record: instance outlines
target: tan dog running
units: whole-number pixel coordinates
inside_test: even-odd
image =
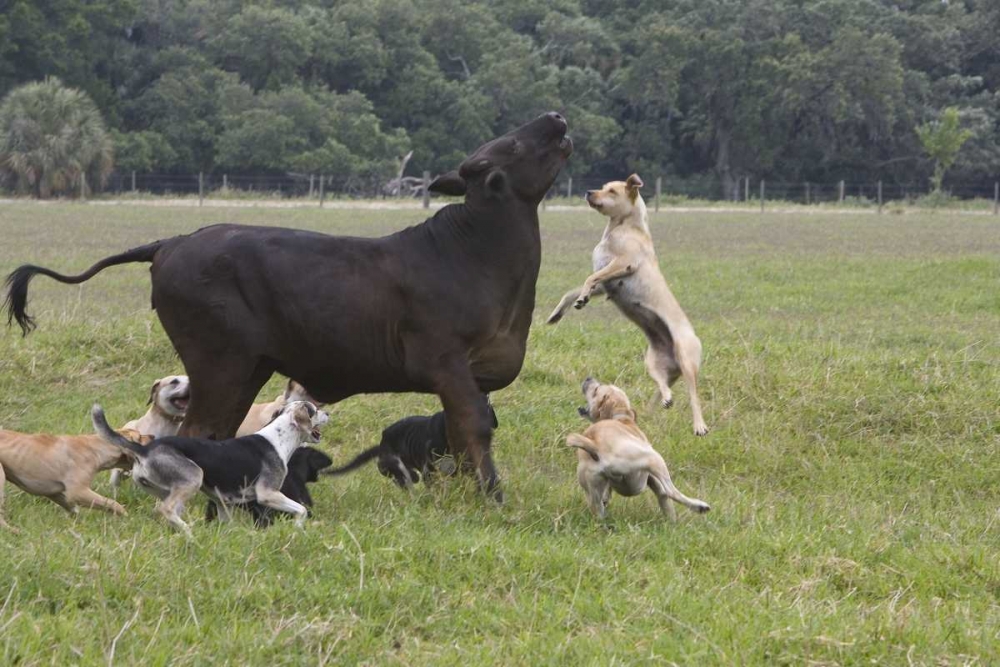
[[[152,385],[148,402],[149,408],[143,416],[124,425],[122,429],[128,429],[144,436],[155,438],[176,435],[185,417],[190,397],[189,377],[172,375],[159,379]],[[128,467],[124,470],[116,468],[112,471],[110,481],[116,490],[124,477],[128,476]]]
[[[46,497],[74,514],[79,506],[108,511],[120,515],[126,514],[125,509],[115,501],[97,494],[90,488],[94,477],[100,471],[119,467],[132,468],[132,460],[119,448],[105,442],[95,435],[64,436],[40,434],[27,434],[0,429],[0,527],[18,532],[3,519],[4,481],[8,480],[29,494]],[[152,439],[133,430],[123,429],[119,432],[130,440],[142,444],[148,444]]]
[[[623,496],[629,497],[641,494],[647,487],[656,494],[661,511],[676,521],[676,514],[671,501],[679,502],[698,512],[709,512],[710,506],[701,500],[689,498],[680,492],[673,484],[667,467],[661,455],[655,451],[636,424],[634,411],[625,393],[614,385],[603,385],[591,377],[583,382],[583,392],[587,400],[587,408],[580,408],[580,412],[594,423],[582,434],[570,434],[566,441],[567,445],[578,449],[578,480],[586,495],[589,507],[598,518],[604,518],[612,490]]]
[[[584,308],[592,295],[606,293],[624,315],[636,324],[646,336],[649,343],[645,358],[646,370],[656,383],[664,408],[673,405],[671,386],[682,375],[689,392],[695,436],[709,432],[703,418],[697,387],[702,348],[692,326],[661,273],[649,229],[647,209],[639,191],[643,184],[638,175],[632,174],[625,182],[617,181],[607,183],[601,190],[588,190],[586,198],[589,205],[610,219],[600,242],[593,251],[593,272],[580,288],[566,293],[547,321],[550,325],[559,321],[572,303],[577,309]]]
[[[257,403],[252,406],[236,433],[236,438],[257,433],[277,417],[287,404],[298,401],[306,401],[318,407],[323,405],[311,398],[303,386],[293,380],[289,380],[283,393],[278,396],[274,401],[267,403]]]

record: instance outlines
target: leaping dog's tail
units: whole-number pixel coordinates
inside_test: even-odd
[[[322,475],[333,475],[338,476],[348,473],[361,467],[370,461],[379,457],[381,450],[381,444],[368,449],[357,455],[354,459],[344,466],[335,468],[328,468],[321,471]]]
[[[600,461],[600,457],[596,447],[596,443],[592,440],[580,434],[572,433],[567,436],[566,443],[569,447],[577,448],[587,452],[594,461]]]
[[[24,265],[14,270],[6,279],[7,296],[3,305],[8,314],[8,327],[16,321],[24,336],[36,327],[34,319],[26,313],[27,295],[28,286],[35,275],[42,274],[66,284],[78,284],[86,281],[107,267],[121,264],[137,262],[151,262],[164,241],[160,240],[101,260],[82,273],[74,276],[67,276],[43,267],[32,265]]]
[[[144,447],[136,443],[131,441],[112,429],[107,422],[103,409],[98,403],[92,407],[91,414],[93,426],[97,435],[105,441],[122,449],[128,454],[137,458],[142,458],[148,453]]]

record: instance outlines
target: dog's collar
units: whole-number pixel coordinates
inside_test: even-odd
[[[633,418],[631,411],[623,413],[617,412],[612,414],[611,419],[617,420],[621,420],[625,419],[632,420]]]

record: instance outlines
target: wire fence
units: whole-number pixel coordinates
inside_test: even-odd
[[[647,204],[656,209],[661,205],[677,205],[686,201],[723,202],[764,205],[768,202],[805,205],[830,204],[867,207],[891,205],[942,205],[955,202],[989,208],[1000,215],[1000,183],[947,183],[941,193],[932,193],[929,183],[904,183],[884,181],[774,182],[743,177],[733,182],[726,197],[715,179],[678,179],[662,177],[646,178],[642,192]],[[425,171],[422,177],[407,177],[388,181],[378,178],[340,178],[315,174],[191,174],[114,172],[100,192],[93,193],[82,178],[75,195],[79,197],[198,197],[200,203],[206,199],[281,199],[314,200],[320,204],[329,199],[421,200],[428,207],[432,196],[426,191],[432,175]],[[605,180],[592,178],[576,179],[564,173],[548,192],[543,203],[582,204],[585,192],[602,188]]]

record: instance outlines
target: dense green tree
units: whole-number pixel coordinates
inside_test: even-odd
[[[26,84],[11,91],[0,103],[0,179],[19,192],[30,192],[39,197],[80,192],[81,175],[86,175],[89,188],[101,188],[112,168],[112,142],[107,132],[101,115],[93,101],[82,91],[64,86],[58,79],[50,77],[40,82]]]
[[[965,142],[973,136],[972,131],[961,128],[958,109],[954,107],[948,107],[942,114],[940,120],[924,124],[915,129],[925,151],[934,163],[934,170],[931,180],[935,193],[940,193],[942,186],[944,174],[952,165]]]
[[[1000,173],[1000,4],[990,0],[529,0],[268,0],[0,0],[0,95],[17,84],[55,76],[91,95],[112,129],[121,169],[191,172],[210,170],[324,171],[349,184],[392,176],[399,151],[414,149],[410,172],[449,170],[476,144],[551,108],[567,114],[578,150],[568,170],[574,177],[607,178],[634,170],[704,185],[729,197],[742,176],[789,181],[883,180],[916,183],[933,176],[934,161],[926,159],[916,128],[953,106],[973,133],[945,177],[985,187]]]

